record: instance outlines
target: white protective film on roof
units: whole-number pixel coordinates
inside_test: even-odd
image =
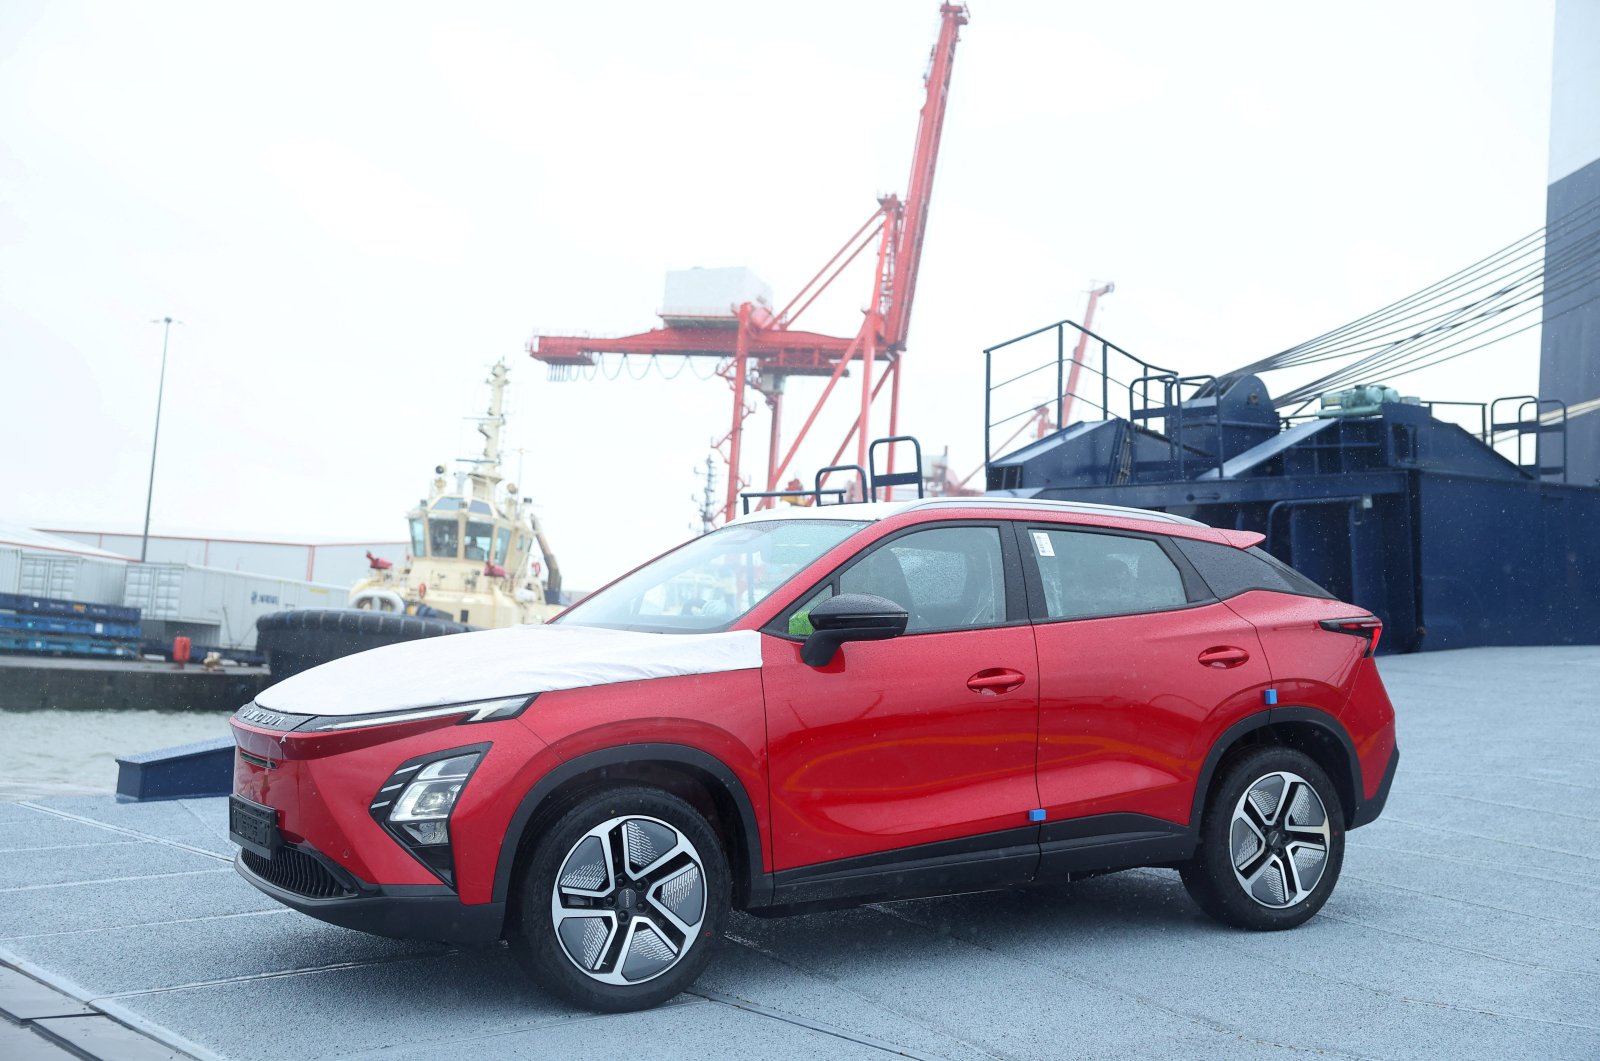
[[[296,714],[356,715],[406,708],[418,708],[664,677],[716,673],[761,667],[760,635],[753,630],[702,634],[661,634],[562,625],[517,627],[436,637],[387,646],[344,657],[293,676],[264,690],[255,701],[264,708]]]

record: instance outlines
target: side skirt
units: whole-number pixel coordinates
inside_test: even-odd
[[[1190,827],[1139,814],[1107,814],[1046,824],[1040,830],[1041,863],[1035,879],[1042,881],[1056,881],[1138,866],[1166,865],[1187,860],[1195,852],[1197,837]]]
[[[766,917],[841,908],[873,902],[902,900],[1018,887],[1038,882],[1056,882],[1137,866],[1170,864],[1191,857],[1196,840],[1187,826],[1134,814],[1110,814],[989,834],[783,870],[767,875],[771,882],[771,902],[749,907],[749,913]]]

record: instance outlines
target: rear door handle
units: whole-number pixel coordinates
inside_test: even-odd
[[[1201,652],[1197,658],[1200,663],[1207,666],[1222,669],[1238,666],[1248,661],[1249,653],[1243,649],[1231,646],[1217,646]]]
[[[974,692],[990,694],[997,694],[1013,690],[1021,686],[1026,680],[1025,675],[1018,671],[1006,668],[989,668],[976,673],[967,680],[967,687]]]

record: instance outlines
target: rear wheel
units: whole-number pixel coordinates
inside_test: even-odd
[[[529,863],[520,896],[520,930],[512,941],[514,953],[540,983],[581,1006],[610,1013],[656,1006],[690,986],[703,970],[728,914],[730,885],[726,859],[715,832],[693,807],[677,797],[655,789],[634,787],[606,790],[580,799],[540,840]]]
[[[1180,870],[1186,889],[1204,911],[1227,924],[1254,930],[1275,930],[1295,927],[1316,914],[1331,893],[1341,870],[1344,845],[1344,815],[1336,790],[1323,770],[1307,755],[1292,749],[1274,746],[1249,749],[1228,762],[1203,814],[1198,851]]]

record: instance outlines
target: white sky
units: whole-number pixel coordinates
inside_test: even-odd
[[[786,300],[872,210],[879,192],[904,192],[927,54],[937,29],[937,0],[560,4],[69,4],[6,0],[0,11],[0,518],[28,525],[137,531],[143,515],[162,315],[175,315],[151,530],[221,536],[396,540],[435,463],[475,453],[487,365],[503,355],[514,365],[510,444],[527,448],[524,472],[571,586],[587,589],[686,536],[707,445],[726,431],[731,397],[720,379],[552,383],[522,349],[533,330],[623,333],[653,327],[667,268],[749,265]],[[1430,283],[1543,224],[1552,10],[1550,2],[1064,3],[977,0],[959,47],[906,366],[901,425],[965,470],[981,460],[983,347],[1061,317],[1080,317],[1090,280],[1115,280],[1096,329],[1149,360],[1190,371],[1222,371],[1304,339]],[[1478,400],[1537,388],[1537,331],[1402,384],[1407,393]],[[853,333],[871,280],[862,272],[804,318],[805,327]],[[830,457],[849,421],[845,409],[795,462],[804,475]],[[748,420],[746,475],[764,475],[765,413]],[[794,379],[787,422],[796,426],[821,383]]]

